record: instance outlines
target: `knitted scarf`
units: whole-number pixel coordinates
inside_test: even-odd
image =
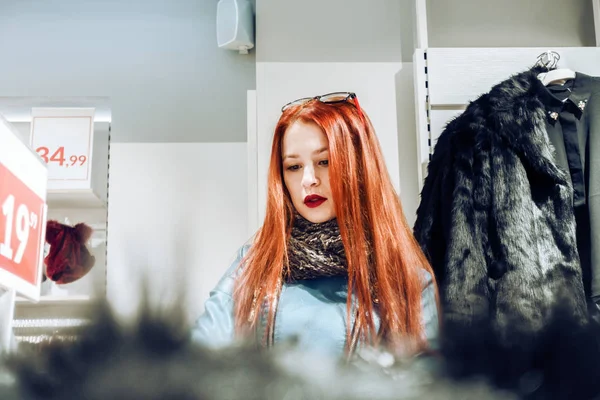
[[[297,280],[312,279],[323,277],[347,276],[347,262],[338,224],[335,218],[323,223],[312,223],[295,212],[291,236],[288,242],[289,276],[284,267],[284,279],[289,282]]]
[[[289,269],[284,267],[281,283],[323,277],[347,276],[347,264],[338,224],[336,218],[319,224],[308,221],[296,212],[294,218],[291,234],[287,244],[288,252]],[[270,301],[267,295],[260,306],[261,310],[256,332],[263,346],[270,347],[274,342],[274,326],[271,326],[270,331],[266,332],[268,310]],[[273,299],[275,308],[277,308],[278,295]],[[255,294],[252,308],[254,310],[257,299]],[[253,310],[248,320],[251,321],[254,317]]]

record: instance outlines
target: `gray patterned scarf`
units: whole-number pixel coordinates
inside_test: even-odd
[[[312,279],[323,277],[347,276],[347,262],[338,224],[336,218],[323,223],[312,223],[295,212],[291,236],[288,242],[288,254],[290,273],[288,277],[284,268],[284,280],[289,281]]]

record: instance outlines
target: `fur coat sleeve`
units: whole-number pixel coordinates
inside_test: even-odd
[[[477,324],[493,331],[504,342],[532,339],[547,325],[554,306],[559,304],[567,308],[577,321],[584,321],[587,313],[575,234],[575,224],[571,199],[572,191],[567,175],[554,164],[552,149],[545,130],[546,110],[536,93],[546,88],[536,79],[537,71],[527,71],[501,83],[469,105],[465,112],[448,124],[438,140],[428,167],[414,230],[415,236],[429,259],[439,282],[446,333],[455,326],[467,329]]]
[[[489,172],[489,151],[474,152],[476,132],[462,122],[473,118],[472,110],[467,110],[460,118],[450,122],[439,139],[434,153],[428,167],[428,175],[423,188],[415,228],[415,235],[431,262],[442,290],[444,314],[447,319],[468,321],[487,317],[489,310],[489,293],[487,284],[488,272],[488,261],[485,250],[488,245],[487,237],[490,208],[489,186],[482,184]]]

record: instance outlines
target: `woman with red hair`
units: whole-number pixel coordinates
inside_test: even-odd
[[[413,354],[435,346],[438,329],[437,288],[431,268],[413,236],[404,216],[400,200],[393,187],[372,124],[353,93],[343,92],[296,100],[285,105],[274,132],[268,177],[268,192],[265,221],[251,242],[240,249],[238,256],[205,303],[205,312],[196,322],[192,336],[203,344],[212,346],[227,345],[237,338],[254,338],[267,347],[292,337],[307,350],[348,357],[359,347],[372,346],[396,353]]]

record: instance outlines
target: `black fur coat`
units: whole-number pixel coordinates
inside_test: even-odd
[[[575,326],[587,320],[587,309],[577,248],[572,201],[572,189],[568,176],[553,162],[553,150],[546,132],[547,112],[539,94],[548,89],[536,78],[541,69],[533,68],[500,83],[469,105],[464,113],[449,123],[439,138],[429,165],[415,226],[415,235],[432,264],[440,285],[445,328],[450,340],[460,338],[468,345],[465,333],[483,330],[494,335],[494,339],[504,346],[523,346],[539,339],[539,334],[548,324],[558,303],[570,315]]]

